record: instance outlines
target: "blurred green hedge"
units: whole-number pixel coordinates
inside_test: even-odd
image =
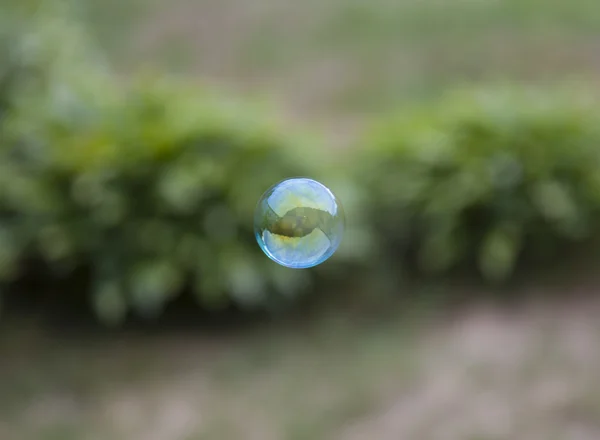
[[[397,267],[416,268],[424,274],[444,273],[457,268],[476,269],[487,281],[501,281],[510,277],[517,265],[550,261],[574,246],[585,246],[600,229],[600,113],[595,97],[572,87],[545,91],[516,87],[491,87],[483,89],[457,91],[434,103],[393,116],[377,126],[363,142],[368,148],[357,160],[358,177],[365,183],[366,201],[365,211],[371,214],[369,221],[378,236],[378,245],[383,258],[392,260]]]
[[[363,149],[323,152],[323,144],[274,122],[262,108],[244,103],[190,81],[131,76],[126,80],[114,75],[61,3],[29,0],[0,7],[0,286],[30,275],[28,261],[42,261],[56,278],[68,278],[82,270],[90,277],[85,291],[104,323],[120,323],[130,310],[147,317],[157,316],[171,299],[186,290],[194,293],[204,307],[219,307],[232,303],[247,307],[273,307],[315,289],[315,281],[328,280],[355,290],[358,277],[371,291],[382,284],[395,284],[397,272],[415,269],[426,275],[473,267],[488,281],[507,280],[517,267],[563,255],[563,250],[587,245],[598,235],[600,216],[600,111],[593,96],[572,89],[539,91],[515,87],[458,91],[437,102],[388,117],[360,141]],[[255,242],[252,229],[253,210],[260,195],[276,181],[295,175],[310,175],[329,185],[343,202],[349,226],[343,243],[333,260],[310,271],[284,270],[264,256]]]
[[[289,176],[318,174],[316,143],[275,123],[260,107],[248,105],[191,82],[146,77],[129,79],[126,84],[112,77],[90,46],[81,45],[80,28],[70,26],[54,8],[27,16],[3,39],[5,68],[2,78],[14,78],[13,82],[0,90],[3,116],[0,125],[0,280],[7,282],[22,275],[23,261],[40,258],[59,277],[68,277],[81,267],[91,273],[91,297],[98,314],[106,323],[119,323],[130,308],[144,316],[157,316],[169,300],[186,289],[193,291],[205,307],[219,307],[232,302],[246,307],[273,306],[306,290],[314,278],[315,272],[288,271],[271,262],[261,252],[254,239],[252,219],[256,201],[269,186]]]

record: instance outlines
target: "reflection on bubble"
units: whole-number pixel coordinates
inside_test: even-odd
[[[328,188],[315,180],[304,178],[292,178],[281,182],[270,188],[260,199],[255,212],[254,225],[255,235],[260,247],[269,258],[284,266],[292,268],[308,268],[324,262],[336,251],[342,239],[345,220],[343,210],[338,200]]]

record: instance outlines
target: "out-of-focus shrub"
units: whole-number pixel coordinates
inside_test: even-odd
[[[319,174],[313,143],[276,125],[258,109],[189,82],[130,77],[126,84],[109,74],[90,48],[80,45],[79,31],[53,9],[46,15],[37,10],[0,41],[8,48],[6,84],[0,92],[3,116],[0,122],[0,279],[5,282],[24,275],[24,260],[43,260],[57,277],[69,277],[79,268],[91,274],[90,291],[80,293],[91,297],[99,316],[107,323],[118,323],[130,308],[145,316],[156,316],[171,298],[187,289],[193,291],[204,306],[211,307],[232,303],[252,307],[271,307],[306,290],[316,273],[283,269],[265,257],[255,243],[252,227],[253,213],[258,198],[269,186],[286,177]]]
[[[476,267],[487,280],[498,281],[508,279],[519,262],[534,261],[547,257],[560,257],[560,252],[573,245],[583,244],[599,230],[600,222],[600,114],[594,99],[571,89],[544,92],[515,88],[499,88],[457,92],[432,105],[392,117],[371,133],[364,143],[366,150],[358,159],[357,175],[365,184],[366,208],[381,251],[398,267],[416,267],[426,273],[439,273],[460,267]]]
[[[25,0],[4,2],[0,6],[0,282],[5,283],[23,274],[23,263],[35,255],[35,245],[46,224],[59,213],[63,206],[61,194],[52,180],[53,154],[47,134],[67,121],[73,126],[81,123],[79,129],[96,119],[102,108],[116,92],[110,85],[111,78],[102,59],[87,39],[86,33],[69,14],[68,5],[62,1]]]
[[[279,268],[262,254],[255,242],[252,229],[253,211],[258,198],[270,185],[288,176],[312,174],[309,162],[302,158],[311,151],[294,144],[296,137],[255,116],[255,110],[184,84],[159,81],[143,81],[133,87],[121,89],[122,99],[85,122],[77,114],[70,118],[35,118],[39,125],[34,137],[14,140],[15,147],[22,141],[24,147],[37,149],[29,158],[8,157],[2,178],[4,191],[2,224],[6,230],[4,252],[10,254],[4,261],[15,263],[23,255],[40,257],[60,274],[69,274],[77,267],[86,267],[92,271],[92,294],[96,309],[106,321],[118,321],[130,306],[144,315],[157,315],[171,298],[186,288],[192,288],[204,306],[217,306],[232,302],[245,306],[272,306],[282,298],[294,296],[310,282],[310,273]]]

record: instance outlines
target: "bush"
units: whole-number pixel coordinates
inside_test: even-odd
[[[567,247],[583,245],[598,232],[600,217],[600,115],[593,98],[570,89],[547,92],[515,88],[498,88],[489,90],[459,91],[432,105],[390,118],[375,129],[363,143],[370,147],[359,157],[357,169],[360,177],[365,183],[370,220],[385,258],[392,260],[397,267],[415,267],[425,273],[442,273],[461,267],[477,267],[481,275],[490,281],[506,280],[519,263],[547,261],[547,257],[558,257]]]
[[[59,3],[30,0],[10,8],[0,7],[0,290],[17,278],[35,276],[28,261],[42,261],[55,278],[72,278],[77,273],[87,274],[85,291],[104,323],[119,324],[131,309],[148,318],[158,315],[169,301],[184,291],[193,292],[204,307],[218,307],[232,303],[247,307],[274,307],[307,291],[316,280],[330,279],[354,285],[358,278],[372,290],[396,281],[392,273],[412,266],[427,274],[446,273],[454,269],[476,267],[488,281],[507,280],[516,267],[529,261],[538,262],[596,238],[600,216],[600,113],[593,98],[567,89],[566,93],[502,88],[457,92],[436,103],[389,118],[362,140],[369,148],[353,156],[324,155],[319,143],[286,129],[263,116],[265,112],[189,81],[133,77],[126,83],[111,73],[79,27],[70,20]],[[349,229],[334,261],[310,271],[293,271],[278,266],[262,254],[251,231],[256,200],[272,183],[296,175],[309,175],[329,185],[344,203]]]
[[[210,308],[231,303],[252,307],[272,307],[301,293],[312,281],[315,272],[285,270],[264,256],[255,242],[252,229],[253,211],[260,196],[270,185],[288,176],[318,174],[310,141],[284,130],[260,114],[264,112],[192,83],[134,77],[129,84],[120,84],[88,49],[63,52],[61,35],[67,48],[76,35],[48,18],[32,19],[10,36],[11,70],[32,72],[30,77],[14,76],[19,80],[2,90],[3,116],[0,126],[0,279],[5,282],[28,275],[24,261],[40,260],[50,267],[55,277],[69,277],[81,269],[90,274],[90,295],[100,317],[107,323],[119,323],[131,308],[146,317],[156,316],[170,299],[187,289],[193,291],[201,304]],[[33,41],[35,50],[24,57],[24,47]],[[91,57],[90,64],[82,61],[83,54]]]
[[[291,175],[311,174],[291,136],[253,117],[254,111],[198,91],[196,86],[145,82],[133,89],[122,92],[125,101],[107,109],[94,120],[83,124],[80,118],[57,120],[53,114],[38,128],[35,148],[44,153],[26,160],[16,159],[5,161],[3,226],[7,240],[22,237],[18,242],[3,248],[10,253],[3,261],[18,261],[23,252],[40,257],[60,274],[71,273],[78,267],[85,267],[92,271],[94,303],[101,316],[109,322],[121,319],[129,305],[145,315],[155,316],[169,299],[190,286],[205,306],[221,305],[229,301],[244,305],[276,305],[276,299],[293,296],[310,281],[306,272],[288,271],[275,265],[262,254],[255,242],[252,229],[253,210],[259,197],[271,184]]]
[[[97,91],[106,87],[106,76],[100,60],[86,43],[85,33],[68,17],[63,3],[34,0],[25,0],[21,2],[4,2],[0,7],[0,279],[10,279],[17,275],[19,263],[27,257],[28,248],[46,211],[58,211],[59,205],[54,206],[55,190],[44,174],[52,165],[50,151],[45,148],[42,132],[50,129],[49,115],[55,119],[82,118],[105,93]]]

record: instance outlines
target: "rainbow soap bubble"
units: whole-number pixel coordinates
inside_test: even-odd
[[[340,202],[326,186],[314,180],[306,178],[291,178],[276,184],[266,191],[257,204],[254,220],[254,229],[256,238],[260,247],[268,257],[282,266],[298,269],[313,267],[325,261],[335,253],[342,239],[345,225],[345,216]]]

